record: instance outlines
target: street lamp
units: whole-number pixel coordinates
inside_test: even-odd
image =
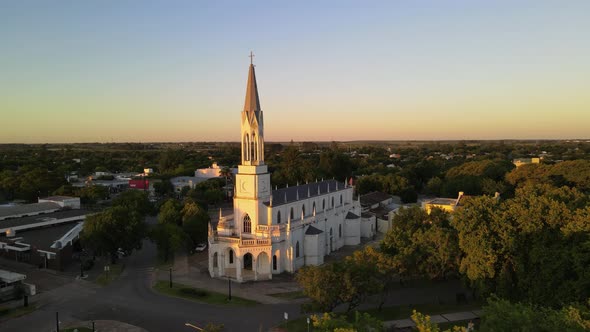
[[[205,330],[194,325],[189,323],[185,323],[185,326],[193,328],[199,331],[205,331]]]
[[[231,279],[228,275],[228,301],[231,301]]]

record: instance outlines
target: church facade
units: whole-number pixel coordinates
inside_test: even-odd
[[[272,275],[287,272],[293,272],[305,265],[318,265],[323,264],[325,256],[345,245],[355,245],[360,243],[361,237],[372,237],[376,231],[374,223],[361,217],[361,209],[360,202],[353,199],[353,187],[344,182],[330,180],[310,183],[272,190],[270,175],[264,161],[264,123],[259,98],[254,65],[250,64],[249,70],[245,103],[241,116],[241,161],[235,179],[235,189],[232,215],[220,216],[218,224],[214,227],[210,225],[208,240],[209,270],[211,277],[230,278],[239,282],[272,279]]]

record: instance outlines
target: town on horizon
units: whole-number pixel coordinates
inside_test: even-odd
[[[106,2],[10,3],[0,10],[2,49],[0,159],[0,331],[5,332],[49,331],[218,332],[419,332],[590,331],[590,97],[588,93],[590,52],[584,32],[590,30],[590,2],[534,1],[486,3],[457,1],[363,2],[330,0],[321,2]]]

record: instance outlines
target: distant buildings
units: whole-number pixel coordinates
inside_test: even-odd
[[[375,228],[378,232],[385,233],[392,227],[394,216],[402,205],[398,197],[394,197],[388,194],[380,192],[372,192],[367,194],[360,196],[360,202],[362,210],[361,217],[371,222],[375,225]]]
[[[73,244],[78,238],[83,226],[83,221],[90,212],[80,209],[79,198],[60,196],[55,196],[42,199],[38,203],[0,207],[0,256],[10,259],[56,270],[61,270],[72,261]]]
[[[429,215],[433,209],[438,208],[447,212],[451,213],[455,211],[458,207],[462,206],[464,200],[470,196],[464,194],[464,192],[459,192],[457,198],[437,198],[426,200],[422,202],[422,207]],[[494,196],[494,197],[499,199],[500,195],[497,191]]]
[[[216,163],[214,162],[211,167],[208,168],[198,169],[195,171],[195,177],[200,178],[206,178],[204,179],[220,177],[224,176],[222,170],[226,167],[224,166],[220,166]],[[237,169],[235,168],[231,168],[233,169],[229,169],[232,176],[233,175],[237,173]]]
[[[517,167],[528,164],[539,164],[541,158],[519,158],[513,160],[513,164]]]

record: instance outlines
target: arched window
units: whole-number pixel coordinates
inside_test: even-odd
[[[293,220],[294,218],[294,211],[292,207],[291,206],[290,213],[290,219]]]
[[[332,197],[331,200],[331,207],[334,208],[335,207],[334,202],[334,197]]]
[[[257,160],[256,153],[255,144],[256,140],[256,136],[255,133],[252,133],[250,145],[251,149],[250,156],[251,154],[251,160],[253,161]]]
[[[245,134],[244,141],[243,154],[244,152],[244,160],[246,160],[246,161],[250,160],[249,149],[250,140],[249,139],[249,135],[247,134]]]
[[[333,230],[334,229],[330,228],[330,233],[329,231],[330,237],[333,235]]]
[[[325,199],[323,199],[322,202],[322,211],[325,210]]]
[[[251,220],[248,214],[247,213],[244,217],[243,222],[243,232],[246,233],[251,233]]]
[[[229,254],[229,264],[233,264],[234,262],[234,254],[233,250],[230,249]]]
[[[342,236],[342,226],[340,223],[339,228],[339,238],[343,237]]]
[[[218,267],[218,254],[216,251],[213,256],[213,267],[216,268]]]
[[[277,224],[280,224],[281,222],[281,214],[279,210],[277,213]]]
[[[316,211],[316,206],[315,202],[313,202],[312,211],[312,215],[314,215],[315,217]]]
[[[277,270],[277,256],[275,255],[273,255],[273,270]]]
[[[343,197],[344,196],[340,195],[340,205],[344,204],[343,203]]]
[[[303,203],[302,208],[302,215],[305,216],[306,215],[305,206]]]
[[[296,258],[298,258],[300,256],[299,243],[297,240],[296,245],[296,249],[295,247],[296,254]]]

